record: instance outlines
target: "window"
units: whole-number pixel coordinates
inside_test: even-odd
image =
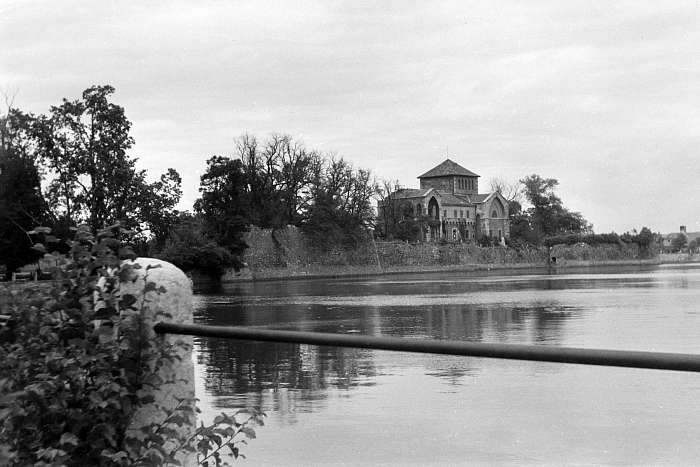
[[[455,208],[454,213],[454,218],[457,218],[457,211]]]
[[[463,218],[464,217],[464,213],[463,210],[460,210],[460,218]]]
[[[470,214],[469,210],[467,210],[466,215],[467,218],[470,218]]]
[[[443,217],[446,218],[447,216],[447,210],[444,210],[443,213]]]

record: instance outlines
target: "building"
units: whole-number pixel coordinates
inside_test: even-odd
[[[691,250],[695,250],[697,246],[696,244],[700,238],[700,232],[687,232],[687,227],[683,225],[679,227],[679,232],[664,235],[662,247],[664,252],[667,253],[678,252],[677,248],[674,248],[674,242],[679,236],[684,236],[686,240],[685,245],[682,249],[690,248]]]
[[[419,177],[420,189],[400,189],[389,195],[379,206],[380,224],[387,221],[392,215],[396,222],[411,220],[420,224],[419,240],[432,241],[445,240],[455,242],[471,241],[486,236],[501,242],[509,236],[509,222],[508,201],[499,193],[479,193],[479,175],[448,159]]]

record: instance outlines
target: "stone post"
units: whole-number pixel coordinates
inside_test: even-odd
[[[188,336],[170,335],[156,335],[152,328],[158,321],[166,321],[178,323],[192,323],[192,284],[189,278],[180,270],[171,264],[157,259],[140,258],[135,261],[142,267],[136,270],[138,277],[134,282],[122,282],[121,293],[134,295],[141,306],[141,328],[144,348],[151,346],[145,355],[161,355],[161,350],[168,352],[176,358],[172,359],[154,358],[150,361],[144,362],[157,377],[151,380],[156,383],[152,388],[146,374],[145,395],[153,396],[152,402],[139,408],[133,418],[129,430],[129,435],[140,436],[142,427],[162,423],[170,413],[184,417],[184,423],[174,427],[181,439],[188,439],[194,434],[196,427],[196,417],[194,409],[194,370],[192,358],[192,338]],[[196,465],[196,456],[179,450],[175,457],[184,466]],[[164,446],[168,450],[177,448],[177,440],[170,440]],[[178,410],[183,404],[188,407],[186,411]],[[146,286],[151,282],[155,286]]]

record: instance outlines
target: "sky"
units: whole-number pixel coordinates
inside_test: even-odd
[[[131,153],[154,179],[172,166],[183,176],[183,207],[191,209],[207,159],[214,155],[234,156],[234,139],[245,133],[264,138],[273,133],[286,133],[304,142],[308,148],[334,153],[384,179],[397,180],[405,187],[419,187],[416,177],[448,158],[480,175],[480,191],[485,191],[493,177],[514,181],[534,173],[560,181],[557,192],[569,209],[581,212],[597,232],[622,232],[645,226],[667,234],[686,224],[689,231],[700,231],[700,160],[700,2],[616,1],[507,1],[387,2],[144,1],[0,1],[0,89],[14,96],[14,106],[29,112],[45,113],[64,98],[78,99],[84,89],[96,84],[109,84],[117,88],[112,101],[124,107],[136,142]]]

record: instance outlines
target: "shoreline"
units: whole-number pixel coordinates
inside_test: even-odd
[[[691,258],[683,260],[673,260],[657,257],[652,259],[592,260],[567,260],[552,264],[534,263],[482,263],[435,266],[395,266],[380,269],[376,266],[319,266],[307,269],[295,268],[267,268],[257,271],[245,270],[238,273],[230,272],[226,273],[218,282],[223,284],[246,282],[259,282],[283,280],[327,279],[369,277],[398,274],[412,274],[442,272],[511,271],[515,272],[524,270],[555,273],[556,271],[580,268],[611,267],[616,266],[649,266],[665,264],[683,264],[700,263],[700,258]],[[217,282],[197,275],[189,275],[196,284],[209,284]]]

